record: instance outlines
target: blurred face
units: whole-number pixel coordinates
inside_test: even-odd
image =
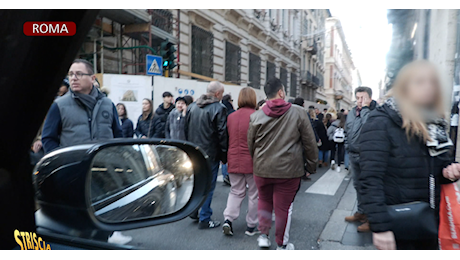
[[[147,100],[143,100],[142,103],[142,111],[145,112],[150,112],[151,109],[150,104]]]
[[[125,115],[125,110],[124,106],[120,105],[118,105],[117,108],[118,116],[121,117]]]
[[[365,99],[369,100],[370,98],[368,93],[364,91],[365,92],[357,92],[356,95],[356,103],[358,108],[362,108],[363,106],[363,102]]]
[[[320,110],[316,108],[315,111],[316,114],[318,115],[320,112]]]
[[[68,74],[69,76],[70,86],[72,90],[73,91],[77,93],[88,94],[90,93],[92,88],[95,81],[95,76],[94,74],[90,74],[83,63],[73,63],[70,68]]]
[[[184,101],[180,100],[176,102],[176,109],[180,112],[182,112],[185,108],[186,110],[186,105]]]
[[[171,104],[173,103],[173,97],[172,96],[168,96],[163,98],[164,103]]]
[[[407,87],[407,97],[410,102],[418,106],[423,107],[430,107],[434,105],[439,94],[439,90],[436,83],[436,77],[433,71],[428,68],[419,68],[415,73],[409,80]]]

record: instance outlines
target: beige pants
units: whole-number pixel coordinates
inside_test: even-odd
[[[237,219],[239,215],[242,202],[247,194],[248,196],[248,211],[246,217],[247,226],[251,228],[256,226],[258,222],[257,210],[258,208],[258,191],[252,174],[237,174],[229,173],[229,176],[231,184],[231,188],[228,199],[226,208],[224,212],[224,219],[228,220],[232,222]],[[246,190],[246,185],[249,187]]]

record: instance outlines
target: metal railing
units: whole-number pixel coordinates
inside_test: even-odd
[[[318,86],[320,86],[320,80],[317,76],[313,76],[312,79],[313,83],[317,85]]]
[[[310,81],[311,83],[312,79],[312,75],[310,71],[306,70],[302,71],[301,72],[301,77],[302,81]]]
[[[172,33],[173,27],[173,15],[170,11],[162,9],[151,9],[152,19],[152,23],[154,26],[159,28],[169,33]]]

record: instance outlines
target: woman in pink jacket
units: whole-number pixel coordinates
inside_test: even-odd
[[[253,163],[248,149],[247,138],[247,134],[249,126],[250,116],[254,112],[257,105],[256,93],[252,88],[246,87],[240,91],[238,99],[238,105],[239,109],[235,112],[228,116],[227,122],[227,126],[229,138],[229,145],[227,158],[228,160],[228,169],[231,186],[226,208],[224,212],[225,221],[223,225],[223,233],[226,235],[233,235],[232,222],[238,218],[242,202],[246,195],[248,195],[248,212],[246,216],[247,228],[245,235],[252,236],[258,233],[256,226],[258,222],[257,210],[258,206],[258,191],[253,178]]]

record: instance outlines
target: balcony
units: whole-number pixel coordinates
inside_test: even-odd
[[[312,79],[313,83],[317,86],[319,86],[317,87],[321,86],[320,82],[320,78],[316,76],[313,76]]]
[[[312,55],[316,55],[316,54],[318,50],[317,44],[316,41],[312,40],[310,40],[309,42],[308,40],[307,51],[308,52]]]
[[[319,78],[315,76],[312,75],[310,71],[306,70],[305,71],[301,71],[301,84],[306,85],[315,89],[319,87],[321,85],[317,84],[319,83]]]

